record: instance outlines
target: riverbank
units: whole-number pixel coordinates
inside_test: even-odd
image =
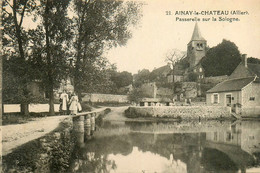
[[[1,142],[2,148],[2,156],[6,155],[10,153],[16,148],[28,142],[46,135],[56,129],[59,125],[66,118],[71,116],[68,115],[65,115],[61,116],[53,116],[49,117],[33,118],[28,122],[20,124],[16,124],[10,125],[1,126],[2,138],[2,144]],[[94,109],[95,112],[105,110],[104,106],[103,108]]]
[[[49,133],[58,127],[59,123],[63,121],[66,117],[69,117],[66,115],[64,116],[54,116],[50,117],[36,118],[32,121],[23,124],[19,124],[11,125],[1,126],[2,136],[2,154],[3,156],[7,154],[12,152],[15,148],[28,142],[43,136]]]
[[[139,117],[148,118],[169,118],[182,120],[197,119],[205,119],[209,120],[214,119],[231,119],[231,110],[229,107],[217,106],[141,106],[143,107],[135,106],[131,106],[125,111],[125,115],[129,118],[141,118]]]

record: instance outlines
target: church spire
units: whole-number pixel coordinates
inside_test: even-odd
[[[205,40],[202,36],[199,29],[197,22],[196,22],[193,33],[191,40],[191,41],[194,40]]]

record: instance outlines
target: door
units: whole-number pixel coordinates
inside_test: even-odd
[[[232,98],[231,94],[227,94],[226,97],[226,106],[229,106],[230,108],[231,104],[231,98]]]

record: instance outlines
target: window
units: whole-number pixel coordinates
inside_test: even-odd
[[[250,97],[249,99],[250,101],[254,101],[255,99],[255,97]]]
[[[199,72],[202,72],[202,68],[199,68]]]
[[[226,132],[226,141],[232,141],[233,137],[234,138],[232,134],[230,133],[232,132]]]
[[[219,95],[217,94],[213,94],[213,102],[214,104],[218,103],[219,97]]]
[[[197,43],[196,45],[196,49],[199,50],[203,50],[203,44],[201,43]]]

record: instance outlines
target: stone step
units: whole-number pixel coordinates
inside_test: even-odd
[[[231,113],[231,115],[237,119],[242,119],[241,115],[235,113]]]

